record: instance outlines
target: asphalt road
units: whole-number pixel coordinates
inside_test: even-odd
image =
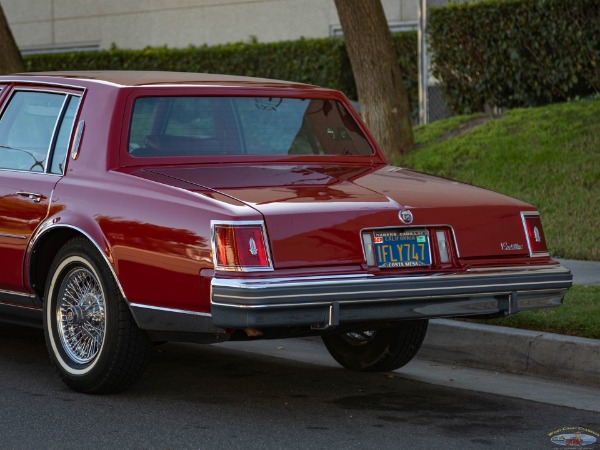
[[[202,346],[171,344],[156,347],[153,361],[141,382],[124,394],[105,396],[89,396],[70,392],[53,374],[46,354],[41,331],[0,324],[0,449],[80,449],[84,448],[155,449],[249,449],[405,449],[541,449],[562,448],[551,443],[549,434],[562,428],[576,426],[600,432],[600,409],[596,406],[581,409],[539,402],[551,397],[549,391],[538,401],[521,399],[519,394],[497,395],[481,392],[474,381],[461,380],[457,368],[428,365],[425,373],[438,372],[445,383],[423,382],[401,372],[386,374],[359,374],[336,367],[314,342],[298,342],[298,360],[293,360],[294,341],[273,342],[240,346]],[[538,382],[558,398],[574,395],[567,388]],[[515,382],[515,375],[507,381],[497,373],[481,377],[499,386]],[[600,397],[598,390],[582,390],[581,395]],[[306,362],[306,351],[316,353],[313,363]],[[458,385],[467,389],[453,387],[454,376]]]

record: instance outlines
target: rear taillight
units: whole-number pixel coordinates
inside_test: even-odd
[[[545,238],[539,213],[535,212],[528,212],[526,213],[522,213],[523,221],[527,238],[530,254],[532,256],[547,256],[548,252]]]
[[[272,270],[272,266],[263,222],[222,222],[212,221],[212,239],[215,267],[219,270],[249,271],[258,270]]]

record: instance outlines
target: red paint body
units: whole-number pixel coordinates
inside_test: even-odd
[[[274,269],[271,273],[235,272],[237,278],[371,273],[378,277],[404,273],[463,272],[474,267],[555,265],[548,256],[532,257],[529,252],[521,213],[535,211],[535,207],[496,193],[390,166],[345,97],[339,92],[297,84],[232,77],[136,72],[93,74],[49,74],[0,77],[3,100],[16,88],[79,92],[83,99],[75,122],[86,121],[77,160],[68,156],[65,176],[0,171],[0,290],[29,294],[42,294],[43,286],[33,286],[30,263],[38,237],[60,229],[81,230],[105,253],[129,303],[165,308],[210,313],[210,278],[214,268],[211,244],[211,220],[264,221]],[[256,155],[231,155],[165,158],[133,158],[127,148],[132,108],[136,97],[155,96],[276,96],[329,99],[340,102],[350,111],[375,151],[369,156],[299,155],[272,156]],[[361,230],[402,226],[397,213],[409,208],[415,217],[411,226],[443,226],[453,231],[453,261],[449,264],[423,268],[380,270],[366,265],[361,240]],[[43,193],[45,197],[39,204],[14,194],[19,190]],[[514,250],[502,250],[502,243],[517,244]],[[2,235],[21,235],[23,239],[10,238]],[[225,272],[217,275],[226,278],[234,275]]]

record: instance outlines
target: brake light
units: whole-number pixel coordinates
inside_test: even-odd
[[[548,255],[546,242],[539,213],[522,213],[529,249],[531,256],[544,256]]]
[[[247,271],[256,270],[272,270],[270,258],[265,236],[264,224],[261,222],[239,222],[217,223],[213,222],[213,246],[215,265],[216,269],[227,270]]]

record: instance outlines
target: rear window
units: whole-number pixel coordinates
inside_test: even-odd
[[[144,97],[137,99],[134,105],[129,138],[129,153],[136,157],[194,156],[228,155],[371,155],[373,150],[357,124],[341,103],[331,100],[264,97]]]

